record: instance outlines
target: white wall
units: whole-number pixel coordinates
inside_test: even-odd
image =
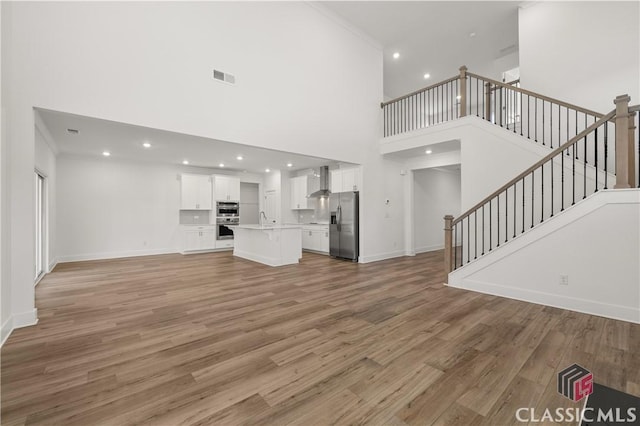
[[[219,170],[175,165],[156,164],[141,162],[116,161],[112,158],[95,158],[62,154],[58,158],[58,219],[57,223],[58,237],[57,253],[59,262],[79,260],[178,252],[180,247],[179,220],[180,198],[179,173],[220,174]],[[239,174],[242,180],[261,184],[261,178],[251,174]]]
[[[603,113],[614,110],[613,99],[618,95],[627,93],[631,96],[633,105],[640,103],[640,9],[639,2],[534,2],[529,6],[519,9],[519,44],[521,83],[524,88]]]
[[[461,170],[433,169],[414,170],[414,244],[416,253],[440,249],[444,247],[443,217],[449,214],[456,216],[461,213]]]
[[[8,204],[11,230],[21,238],[10,238],[11,311],[23,315],[23,325],[36,319],[32,281],[33,255],[33,193],[31,177],[34,164],[33,106],[53,110],[315,156],[331,155],[338,160],[364,164],[364,186],[370,188],[361,205],[369,211],[362,225],[362,252],[375,257],[391,253],[397,245],[396,223],[388,227],[380,205],[387,194],[395,196],[394,179],[384,180],[385,175],[396,175],[395,165],[389,170],[377,151],[382,87],[382,51],[303,2],[261,3],[250,2],[166,3],[20,3],[2,4],[3,88],[7,87],[5,103],[11,127],[7,130],[11,170]],[[235,74],[237,83],[234,87],[211,80],[213,67]]]
[[[58,158],[58,218],[57,225],[59,238],[58,253],[60,262],[78,260],[117,257],[129,255],[176,252],[179,242],[178,238],[180,199],[180,183],[178,175],[183,172],[211,174],[213,170],[133,162],[113,161],[109,159],[83,157],[61,154]]]
[[[640,253],[640,189],[602,191],[578,203],[561,214],[536,227],[487,255],[450,274],[449,285],[492,294],[619,319],[640,323],[640,271],[638,264]],[[559,285],[561,275],[568,275],[569,285]]]
[[[9,269],[10,265],[8,254],[8,243],[10,240],[9,230],[10,224],[9,216],[6,207],[8,202],[9,176],[8,165],[7,161],[8,155],[7,149],[8,147],[6,135],[6,109],[5,102],[6,98],[5,93],[6,90],[3,78],[3,71],[7,61],[2,61],[2,55],[0,55],[0,167],[0,328],[0,344],[3,344],[12,329],[11,318],[11,290]],[[0,2],[0,53],[5,49],[6,37],[3,36],[3,32],[5,15],[1,12],[4,10],[4,2]]]

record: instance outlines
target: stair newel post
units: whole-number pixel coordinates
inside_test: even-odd
[[[632,140],[633,136],[629,134],[630,126],[630,122],[629,104],[630,98],[627,94],[616,97],[614,101],[616,106],[615,131],[615,160],[616,182],[614,188],[628,188],[633,187],[634,173],[634,157]]]
[[[635,161],[635,154],[634,150],[635,144],[635,116],[636,112],[632,112],[629,116],[629,127],[628,134],[629,140],[628,144],[629,150],[628,158],[629,178],[629,184],[631,188],[636,188],[635,175],[636,166]]]
[[[492,121],[491,118],[491,83],[488,82],[484,84],[486,89],[485,98],[485,119],[490,122]]]
[[[459,109],[460,107],[459,116],[464,118],[467,114],[467,101],[466,96],[467,92],[466,88],[467,80],[467,67],[463,65],[459,68],[460,74],[460,93],[458,94],[460,97]]]
[[[451,215],[447,215],[444,217],[445,223],[444,229],[445,233],[444,239],[445,245],[444,255],[445,269],[445,283],[449,282],[448,281],[448,275],[453,269],[453,247],[452,234],[453,228],[452,224],[454,217]]]

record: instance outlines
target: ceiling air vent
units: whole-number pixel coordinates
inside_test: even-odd
[[[218,81],[223,82],[230,84],[235,84],[235,76],[231,74],[218,70],[214,69],[213,72],[213,79]]]
[[[69,134],[78,134],[79,132],[79,130],[70,128],[68,128],[67,131]]]

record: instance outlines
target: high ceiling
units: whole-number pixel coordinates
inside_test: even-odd
[[[496,70],[494,64],[496,59],[518,51],[518,6],[523,2],[505,1],[484,2],[480,1],[451,1],[447,2],[425,1],[328,1],[321,4],[384,47],[384,90],[386,98],[394,98],[456,75],[460,66],[465,65],[473,72],[490,77],[501,77],[495,73],[507,70]],[[393,58],[394,51],[400,54],[398,59]],[[431,75],[429,79],[424,79],[425,72]]]
[[[296,170],[314,168],[331,163],[328,159],[300,155],[182,134],[54,111],[38,109],[39,114],[50,132],[60,152],[69,154],[102,157],[105,150],[111,154],[105,161],[112,159],[129,160],[168,164],[180,164],[187,159],[190,166],[213,168],[219,168],[220,163],[224,163],[224,170],[245,171],[253,173],[264,173],[266,169]],[[78,134],[69,133],[67,129],[79,130]],[[142,146],[145,142],[150,144],[149,149]],[[237,156],[242,156],[242,160],[238,160]],[[292,166],[286,167],[289,162]]]
[[[518,51],[517,10],[522,2],[504,1],[491,2],[373,1],[324,1],[320,5],[381,45],[384,50],[384,89],[386,98],[393,98],[456,75],[460,65],[467,65],[470,71],[491,77],[499,78],[494,61]],[[62,153],[101,156],[103,151],[109,151],[112,157],[179,165],[186,158],[192,166],[216,168],[223,162],[225,169],[261,173],[267,169],[287,169],[287,163],[292,163],[290,170],[312,168],[329,163],[330,159],[310,157],[119,123],[52,111],[40,110],[41,115]],[[79,129],[77,136],[67,132],[68,128]],[[144,141],[151,143],[151,148],[143,148]],[[399,58],[393,59],[393,52],[399,52]],[[430,79],[424,79],[424,73],[430,73]],[[237,160],[237,155],[242,155],[244,160]]]

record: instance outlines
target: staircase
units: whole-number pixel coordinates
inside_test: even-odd
[[[383,137],[392,137],[472,115],[549,148],[548,154],[513,178],[458,217],[445,216],[445,267],[447,273],[463,267],[559,214],[580,201],[600,191],[613,188],[640,188],[639,147],[640,134],[636,134],[640,106],[629,106],[630,99],[626,94],[615,99],[616,108],[606,115],[520,88],[518,82],[504,83],[471,73],[463,65],[456,76],[393,100],[383,103]]]

